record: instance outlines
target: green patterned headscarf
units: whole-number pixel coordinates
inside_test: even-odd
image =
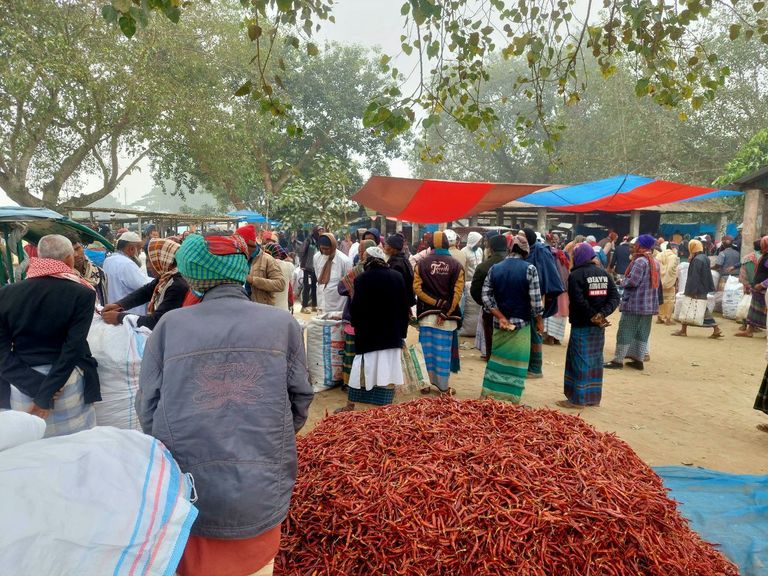
[[[203,238],[199,235],[193,234],[186,238],[176,254],[176,260],[179,271],[186,280],[194,293],[201,294],[221,284],[244,284],[249,269],[247,261],[247,245],[236,236]]]

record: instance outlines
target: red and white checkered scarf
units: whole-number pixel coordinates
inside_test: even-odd
[[[91,284],[65,263],[58,260],[46,258],[31,257],[27,272],[27,278],[53,277],[73,281],[81,284],[93,290],[95,289]]]
[[[178,273],[175,260],[175,255],[180,246],[178,243],[171,239],[154,238],[149,241],[147,251],[149,261],[159,276],[159,280],[155,288],[148,307],[148,313],[153,313],[164,297],[166,289],[174,275]]]

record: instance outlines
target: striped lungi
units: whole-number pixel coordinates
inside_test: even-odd
[[[451,361],[453,337],[455,331],[448,331],[433,327],[421,325],[419,329],[419,339],[424,355],[425,362],[431,383],[436,386],[442,391],[448,391],[448,385],[451,369]]]
[[[650,352],[649,341],[651,331],[653,315],[641,315],[623,312],[620,319],[617,336],[617,341],[614,359],[615,362],[623,362],[625,358],[628,358],[642,362]]]
[[[530,356],[531,326],[527,324],[525,327],[511,331],[498,329],[494,329],[492,349],[485,371],[481,395],[485,397],[519,403],[524,390]]]
[[[552,316],[544,319],[544,332],[549,336],[558,340],[563,340],[565,336],[567,317],[556,316]]]
[[[573,404],[584,406],[596,406],[600,405],[603,377],[603,351],[605,338],[604,329],[597,326],[583,327],[576,327],[572,326],[566,356],[564,379],[564,393],[568,400]]]
[[[84,377],[81,369],[75,368],[62,389],[60,394],[54,401],[54,406],[45,420],[46,424],[45,438],[67,435],[96,427],[96,414],[93,404],[84,404]],[[32,398],[23,393],[15,387],[11,385],[11,406],[13,410],[28,412],[32,407],[34,402]],[[37,372],[47,375],[50,370],[50,365],[32,367]]]
[[[543,373],[543,336],[535,329],[532,328],[529,330],[530,334],[530,350],[528,372],[539,375]],[[494,331],[495,336],[496,331]]]
[[[344,335],[344,346],[342,364],[342,380],[344,385],[348,385],[351,371],[355,356],[355,335],[346,333]]]
[[[751,302],[746,321],[747,324],[755,328],[764,329],[766,328],[766,297],[765,293],[759,292],[753,290]]]

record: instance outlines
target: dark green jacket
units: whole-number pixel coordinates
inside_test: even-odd
[[[470,289],[470,294],[473,300],[481,306],[483,306],[482,299],[482,291],[483,285],[491,267],[496,264],[503,261],[507,255],[507,251],[500,251],[498,252],[494,252],[490,257],[477,266],[472,281]]]

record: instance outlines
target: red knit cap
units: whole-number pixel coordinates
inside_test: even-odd
[[[238,228],[235,232],[235,234],[238,235],[251,244],[256,244],[256,230],[254,225],[250,224]]]

